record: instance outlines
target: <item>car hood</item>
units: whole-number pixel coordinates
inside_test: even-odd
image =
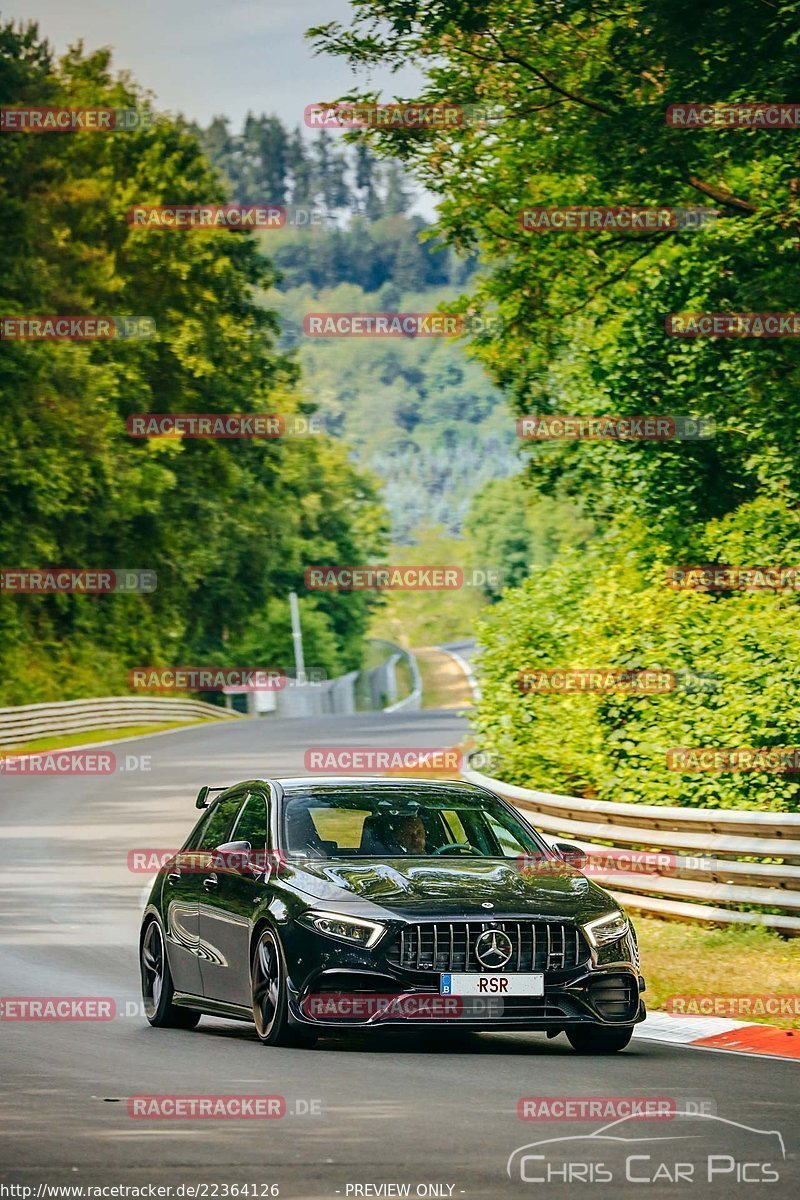
[[[366,862],[362,860],[308,861],[288,869],[283,876],[294,888],[313,898],[333,904],[362,900],[405,915],[477,914],[473,911],[491,903],[496,916],[507,914],[586,920],[608,911],[615,903],[610,896],[578,871],[551,859],[540,867],[521,870],[513,860],[464,860],[456,864],[417,859],[391,859],[380,862]]]

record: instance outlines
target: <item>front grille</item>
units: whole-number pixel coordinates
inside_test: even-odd
[[[485,930],[498,929],[507,934],[512,944],[512,956],[500,970],[504,972],[550,972],[567,970],[589,960],[589,947],[579,930],[573,925],[540,921],[500,921],[495,922],[439,922],[410,925],[398,933],[389,951],[388,960],[392,965],[415,971],[479,972],[487,969],[477,961],[475,950],[477,940]]]

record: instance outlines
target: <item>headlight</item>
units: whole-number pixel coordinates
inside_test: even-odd
[[[328,912],[309,910],[297,918],[300,922],[328,936],[370,948],[375,945],[387,928],[382,924],[333,912]]]
[[[629,924],[627,917],[618,909],[606,915],[584,924],[582,927],[590,942],[596,949],[619,939],[628,932]]]

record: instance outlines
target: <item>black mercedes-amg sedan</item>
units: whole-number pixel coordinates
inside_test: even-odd
[[[323,777],[246,781],[227,788],[209,804],[209,788],[202,788],[196,802],[204,813],[182,848],[159,870],[145,910],[139,942],[145,1014],[151,1025],[192,1028],[203,1013],[254,1022],[260,1041],[270,1045],[303,1044],[333,1032],[394,1027],[466,1031],[531,1030],[565,1033],[576,1051],[602,1053],[624,1049],[644,1011],[636,935],[616,900],[579,871],[582,851],[563,842],[549,846],[510,804],[485,789],[459,781]]]

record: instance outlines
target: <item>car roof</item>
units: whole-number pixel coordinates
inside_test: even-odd
[[[455,788],[479,791],[483,790],[464,780],[419,778],[413,776],[403,777],[335,775],[319,775],[313,776],[275,778],[272,782],[278,782],[285,792],[319,785],[334,786],[360,787],[373,789],[377,786],[389,788],[413,784],[422,788]]]
[[[472,792],[479,796],[493,796],[486,788],[463,779],[418,779],[413,775],[399,775],[388,778],[384,775],[272,775],[265,779],[241,779],[224,787],[217,787],[216,791],[227,794],[242,787],[261,787],[270,792],[271,788],[288,796],[292,792],[306,791],[310,788],[346,787],[350,790],[367,790],[374,792],[376,787],[386,791],[412,786],[421,791],[449,791]]]
[[[384,776],[319,775],[315,776],[302,776],[255,778],[237,781],[228,785],[210,789],[217,793],[204,808],[214,807],[222,800],[234,793],[249,789],[259,789],[272,794],[279,801],[295,794],[312,791],[319,793],[338,788],[349,792],[370,791],[396,792],[411,786],[417,791],[465,793],[491,800],[497,800],[496,795],[483,787],[461,779],[437,779],[399,776],[388,778]]]

